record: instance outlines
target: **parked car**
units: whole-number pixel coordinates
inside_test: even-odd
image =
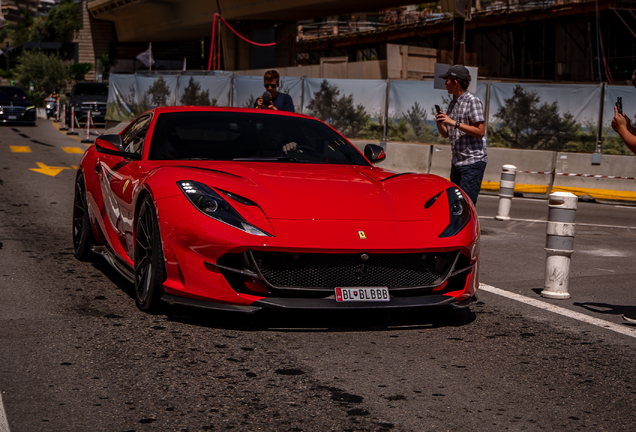
[[[0,123],[25,123],[34,126],[36,125],[36,107],[21,88],[12,86],[0,86]]]
[[[160,107],[144,113],[119,134],[99,136],[80,161],[76,176],[73,209],[73,245],[77,259],[89,259],[97,252],[134,284],[137,306],[146,312],[155,309],[161,301],[207,308],[251,312],[266,308],[307,309],[379,309],[464,304],[474,300],[478,284],[480,226],[474,207],[457,186],[442,177],[427,174],[397,173],[372,166],[386,157],[382,147],[368,143],[363,154],[333,128],[312,117],[278,111],[209,107]]]
[[[75,115],[80,125],[84,126],[90,110],[92,122],[96,125],[105,125],[106,105],[108,97],[108,84],[104,83],[86,82],[75,83],[71,92],[66,94],[68,101],[66,115],[67,126],[71,127],[71,108],[74,107],[75,111]]]

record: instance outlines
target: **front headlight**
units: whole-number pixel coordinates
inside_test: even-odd
[[[218,221],[236,228],[253,235],[262,236],[272,236],[272,235],[248,223],[229,203],[211,188],[204,184],[193,181],[179,181],[177,184],[192,204],[200,211],[204,214]]]
[[[467,225],[470,220],[471,216],[470,206],[460,189],[455,187],[451,187],[446,190],[448,198],[450,214],[450,223],[439,236],[441,238],[454,236],[458,233]]]
[[[35,109],[35,106],[29,106],[24,109],[26,110],[30,110]]]

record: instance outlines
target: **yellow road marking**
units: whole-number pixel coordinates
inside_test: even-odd
[[[18,153],[30,153],[32,152],[30,147],[28,146],[10,146],[10,147],[11,152]]]
[[[83,154],[84,152],[85,151],[78,147],[61,147],[64,152],[71,154]]]
[[[50,176],[55,176],[61,172],[66,169],[71,169],[68,167],[62,167],[48,166],[43,163],[39,162],[36,162],[39,168],[29,168],[29,170]]]

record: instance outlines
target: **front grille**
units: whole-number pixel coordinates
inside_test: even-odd
[[[81,110],[86,112],[90,110],[94,113],[105,113],[106,111],[106,104],[104,103],[83,103],[81,106]]]
[[[253,251],[254,260],[264,279],[274,288],[302,288],[327,291],[337,287],[387,287],[391,289],[407,289],[436,286],[442,283],[453,265],[459,251],[402,254],[331,254],[272,252]],[[366,255],[367,259],[362,259]]]
[[[25,107],[17,106],[4,106],[0,109],[6,114],[21,114],[25,112]]]

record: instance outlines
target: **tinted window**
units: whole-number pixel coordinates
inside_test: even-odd
[[[369,164],[355,147],[330,128],[317,120],[265,114],[228,112],[181,112],[160,114],[156,122],[149,157],[156,160],[189,159],[218,160],[240,160],[365,165]]]
[[[73,91],[73,96],[108,96],[108,86],[105,84],[93,83],[95,84],[76,84]]]
[[[27,99],[26,95],[22,89],[15,87],[0,87],[0,99],[23,100]]]

